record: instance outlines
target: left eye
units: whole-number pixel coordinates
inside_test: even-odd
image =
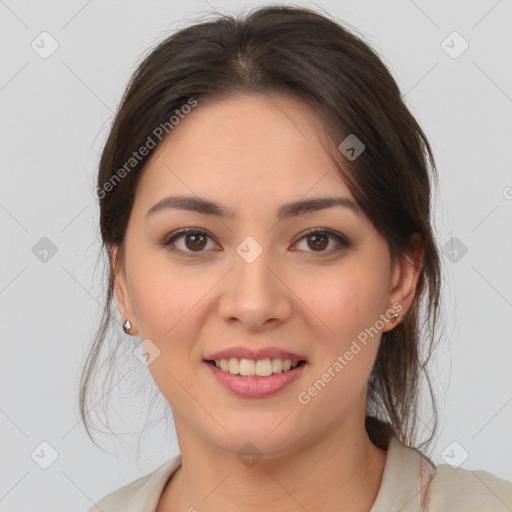
[[[328,256],[328,255],[350,245],[349,241],[344,237],[331,231],[323,230],[312,230],[299,239],[299,242],[306,239],[307,246],[314,248],[313,253],[318,253],[314,256]],[[334,240],[338,247],[330,250],[324,250],[329,244],[329,239]]]
[[[207,245],[207,240],[212,237],[204,231],[195,229],[184,229],[166,238],[161,244],[167,247],[170,251],[178,253],[188,257],[192,257],[206,251],[203,251]],[[308,241],[308,247],[314,249],[311,251],[306,250],[306,252],[318,253],[314,256],[326,256],[341,249],[341,248],[350,246],[350,242],[343,236],[330,231],[317,229],[309,232],[302,236],[295,245],[304,240]],[[184,248],[175,247],[174,245],[179,239],[184,239]],[[329,240],[334,240],[338,246],[325,251],[329,245]]]

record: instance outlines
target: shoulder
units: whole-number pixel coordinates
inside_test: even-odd
[[[181,464],[181,455],[177,455],[166,462],[150,473],[129,483],[122,487],[108,494],[102,498],[86,511],[89,512],[117,512],[122,509],[125,512],[138,512],[156,507],[159,499],[168,479]]]
[[[479,470],[454,469],[446,463],[438,466],[431,480],[426,496],[426,511],[431,512],[506,512],[512,510],[512,483],[485,471]]]

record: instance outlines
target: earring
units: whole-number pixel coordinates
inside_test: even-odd
[[[130,321],[128,320],[126,320],[123,325],[123,329],[126,334],[129,334],[129,330],[131,329],[132,325]]]
[[[399,317],[400,315],[398,313],[394,312],[390,317],[390,319],[394,320],[395,319]]]

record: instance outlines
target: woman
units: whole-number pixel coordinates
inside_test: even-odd
[[[503,510],[511,506],[512,484],[487,473],[434,465],[415,446],[426,447],[434,434],[420,446],[417,442],[418,391],[434,341],[440,302],[440,261],[430,222],[431,169],[435,179],[435,166],[428,140],[400,97],[399,88],[380,59],[368,45],[333,20],[307,9],[275,6],[257,9],[242,20],[225,16],[181,30],[158,45],[137,68],[123,99],[102,154],[98,179],[101,233],[111,266],[106,312],[82,376],[81,410],[85,423],[87,391],[106,334],[114,292],[125,332],[142,340],[139,356],[172,409],[181,453],[153,472],[103,498],[89,511],[178,511],[324,510],[377,512]]]

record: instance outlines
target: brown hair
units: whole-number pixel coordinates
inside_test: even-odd
[[[300,98],[317,112],[332,142],[331,154],[333,163],[363,211],[388,243],[392,260],[405,261],[413,257],[412,234],[419,233],[424,245],[424,255],[414,300],[408,312],[391,331],[383,333],[375,364],[368,383],[368,405],[366,427],[373,442],[383,448],[394,431],[405,444],[415,445],[417,441],[420,384],[425,376],[433,409],[431,435],[421,446],[427,446],[436,432],[437,418],[434,396],[426,368],[434,346],[440,299],[440,262],[431,224],[429,162],[434,179],[437,174],[431,149],[424,133],[407,107],[394,79],[374,50],[357,35],[326,15],[304,8],[281,6],[266,6],[254,10],[242,18],[225,15],[181,29],[158,44],[141,62],[131,79],[117,112],[101,157],[97,183],[99,196],[102,255],[115,245],[119,246],[118,261],[108,261],[105,270],[108,274],[108,286],[103,317],[88,355],[80,380],[80,412],[90,438],[87,407],[91,385],[112,318],[111,305],[114,292],[115,265],[123,260],[123,242],[139,179],[152,151],[119,180],[119,172],[137,149],[145,145],[157,127],[167,125],[174,112],[192,99],[199,102],[238,94],[278,92]],[[365,144],[365,150],[351,162],[336,148],[350,134],[354,134]],[[109,372],[120,344],[110,351]],[[425,336],[420,340],[421,319]]]

